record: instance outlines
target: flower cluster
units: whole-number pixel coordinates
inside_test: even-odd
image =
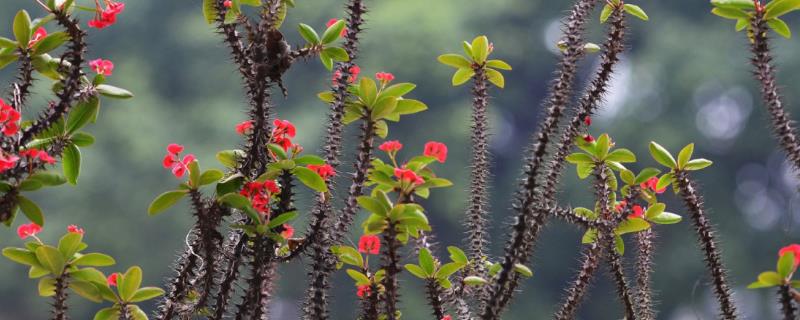
[[[376,79],[380,80],[382,85],[384,86],[389,83],[395,79],[395,77],[392,73],[384,72],[379,72],[375,74]]]
[[[448,150],[447,146],[443,143],[431,141],[425,144],[424,151],[424,155],[427,156],[436,158],[440,163],[444,163],[446,161]]]
[[[73,233],[77,234],[84,235],[85,233],[84,229],[79,227],[76,225],[70,225],[66,228],[69,233]]]
[[[37,148],[33,148],[21,151],[20,150],[19,156],[28,158],[31,161],[38,158],[41,161],[48,164],[55,164],[56,159],[51,156],[45,151],[36,149]]]
[[[641,188],[644,189],[649,189],[658,194],[664,193],[666,191],[666,187],[659,189],[657,189],[657,185],[659,180],[657,177],[652,177],[645,182],[641,184]]]
[[[15,167],[17,162],[20,158],[18,156],[11,154],[8,155],[0,154],[0,172],[3,172],[10,169]]]
[[[376,255],[380,252],[381,243],[380,238],[376,235],[364,235],[359,239],[358,246],[358,252],[366,254]]]
[[[19,122],[21,118],[21,114],[15,109],[11,106],[7,104],[4,100],[0,99],[0,127],[2,127],[2,131],[5,136],[13,136],[19,132]]]
[[[351,74],[351,76],[347,79],[349,83],[355,83],[361,71],[360,67],[356,65],[353,65],[349,70]],[[338,80],[342,78],[342,73],[338,70],[334,72],[332,81],[334,85],[338,84]]]
[[[322,178],[327,181],[330,178],[336,175],[334,168],[332,166],[328,164],[323,164],[325,165],[308,165],[307,168],[317,173]]]
[[[114,66],[113,62],[109,60],[100,59],[96,59],[89,62],[89,67],[96,73],[105,76],[111,76],[113,72]]]
[[[188,169],[189,164],[197,158],[192,154],[188,154],[181,160],[179,155],[185,148],[181,145],[172,143],[167,148],[167,154],[163,160],[163,164],[164,168],[171,170],[173,174],[178,178],[182,178],[185,174]]]
[[[235,129],[238,134],[243,135],[247,133],[252,129],[254,124],[252,120],[247,120],[249,121],[244,121],[240,123],[235,126]]]
[[[336,18],[332,18],[326,23],[326,27],[329,28],[340,21],[340,19]],[[340,34],[340,37],[344,37],[347,33],[347,29],[345,28],[343,28]]]
[[[121,13],[125,8],[125,4],[111,0],[105,0],[106,7],[104,9],[98,0],[95,0],[96,7],[95,12],[95,17],[87,23],[92,28],[102,29],[116,23],[117,15]]]
[[[33,48],[36,44],[37,43],[46,37],[47,37],[48,33],[46,29],[43,27],[39,27],[33,34],[29,42],[29,48]]]
[[[280,146],[286,151],[293,146],[293,142],[291,141],[296,135],[296,128],[292,123],[287,120],[276,119],[273,123],[275,127],[272,132],[272,140],[271,142]]]
[[[779,252],[779,257],[781,257],[785,254],[791,251],[794,255],[794,268],[796,269],[800,264],[800,244],[791,244],[780,249]]]
[[[29,237],[33,237],[40,232],[41,232],[42,228],[41,226],[35,223],[31,222],[32,223],[24,224],[20,225],[17,229],[17,234],[19,238],[24,240],[25,239]]]
[[[268,180],[264,182],[255,181],[246,183],[242,190],[241,189],[240,194],[250,199],[253,208],[262,215],[268,216],[270,212],[270,200],[272,196],[280,192],[280,188],[274,180]]]

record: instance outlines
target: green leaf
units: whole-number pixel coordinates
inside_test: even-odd
[[[35,180],[25,180],[20,183],[19,190],[22,191],[35,191],[40,189],[44,186],[42,182]]]
[[[58,245],[58,249],[62,255],[65,261],[69,261],[75,254],[79,249],[83,238],[82,234],[69,232],[61,238]]]
[[[374,121],[382,119],[392,113],[395,109],[398,101],[396,97],[387,97],[378,101],[373,108],[371,112],[371,119]]]
[[[72,279],[75,279],[103,285],[107,284],[107,279],[103,273],[98,270],[94,268],[88,267],[90,268],[83,268],[75,271],[71,271],[69,274]]]
[[[584,179],[591,175],[594,170],[595,165],[592,163],[578,163],[576,167],[577,172],[578,176],[580,179]]]
[[[37,181],[41,183],[46,186],[58,186],[66,183],[66,179],[61,175],[56,173],[50,172],[39,172],[30,176],[28,179],[31,180]]]
[[[320,40],[318,35],[314,29],[310,26],[302,23],[300,23],[298,27],[299,32],[302,37],[309,43],[313,45],[319,44]]]
[[[770,20],[781,16],[792,11],[800,9],[800,0],[774,0],[765,6],[766,13],[763,19]]]
[[[9,247],[2,250],[3,257],[4,256],[12,261],[22,264],[32,266],[41,266],[35,254],[28,250],[20,248],[15,248]]]
[[[755,9],[753,0],[711,0],[711,4],[717,7],[726,8],[744,9],[751,10]]]
[[[174,190],[163,193],[156,198],[150,205],[148,209],[148,215],[154,215],[160,213],[176,204],[180,200],[190,191],[186,190]]]
[[[767,20],[767,22],[768,26],[777,33],[785,38],[790,39],[791,37],[791,31],[788,25],[782,20],[778,18],[773,18],[769,20]]]
[[[80,171],[81,161],[81,153],[78,147],[73,144],[69,144],[64,150],[62,156],[62,163],[63,171],[64,175],[69,183],[76,186]]]
[[[304,166],[311,165],[323,165],[325,164],[325,160],[315,155],[306,155],[295,158],[294,161],[296,165]]]
[[[243,209],[247,208],[251,206],[250,200],[240,194],[236,193],[228,193],[218,199],[219,202],[224,204],[232,208],[237,209]]]
[[[485,36],[478,36],[473,40],[472,45],[472,57],[474,58],[475,62],[479,64],[483,64],[486,60],[489,54],[489,39]]]
[[[29,44],[31,37],[32,33],[31,26],[32,23],[29,14],[24,10],[20,10],[16,15],[13,22],[13,32],[15,36],[18,43],[19,47],[23,48],[27,48]]]
[[[776,286],[781,285],[783,282],[783,278],[776,272],[772,271],[768,271],[766,272],[762,272],[758,277],[758,281],[761,283],[769,285]]]
[[[346,270],[347,274],[354,280],[356,281],[356,285],[360,286],[363,285],[367,285],[371,283],[371,282],[367,276],[360,272],[356,270],[352,269],[348,269],[349,270]]]
[[[653,223],[662,224],[673,224],[678,223],[682,221],[682,217],[679,215],[673,213],[667,212],[663,212],[655,216],[649,218],[647,219],[653,222]]]
[[[84,101],[80,101],[70,112],[66,124],[66,130],[68,134],[72,134],[83,127],[95,118],[95,116],[98,112],[100,107],[100,102],[99,98],[95,96],[91,96],[90,98]]]
[[[469,69],[473,68],[471,66],[472,62],[463,56],[456,54],[442,54],[437,59],[440,63],[460,69],[464,68]]]
[[[690,144],[686,146],[680,151],[678,155],[677,166],[680,169],[684,168],[686,164],[690,160],[694,150],[694,145],[695,144],[691,143]]]
[[[348,246],[335,246],[330,249],[338,257],[341,262],[362,268],[364,263],[362,255],[355,248]]]
[[[735,24],[735,29],[737,32],[743,30],[749,26],[749,19],[738,19],[736,25]]]
[[[358,204],[365,209],[370,212],[378,215],[384,217],[386,217],[390,208],[386,207],[382,202],[372,197],[368,196],[359,196],[357,199]]]
[[[514,270],[521,275],[525,277],[529,278],[533,276],[533,273],[531,269],[524,265],[519,263],[518,263],[514,265]]]
[[[93,319],[94,320],[115,320],[119,318],[119,308],[117,307],[108,307],[103,309],[102,309],[96,313]]]
[[[615,234],[620,235],[642,231],[650,228],[650,224],[643,219],[637,218],[631,218],[629,219],[623,220],[615,230]]]
[[[16,48],[18,45],[16,41],[7,38],[1,37],[0,38],[0,48]]]
[[[660,177],[656,185],[656,189],[660,190],[661,189],[665,188],[672,184],[675,180],[675,176],[671,172]]]
[[[421,248],[419,251],[419,256],[418,258],[419,262],[419,266],[424,270],[426,275],[430,276],[434,274],[435,270],[435,264],[434,259],[430,251],[426,248]]]
[[[104,84],[99,84],[101,85],[96,86],[97,91],[102,95],[111,98],[122,99],[126,99],[133,98],[134,94],[128,90],[113,86]]]
[[[41,210],[38,205],[29,199],[21,195],[17,197],[17,202],[19,207],[28,219],[36,224],[44,227],[45,219]]]
[[[236,168],[238,164],[237,165],[237,160],[245,157],[244,151],[236,149],[238,150],[226,150],[218,152],[216,155],[217,160],[224,166],[230,168]]]
[[[215,5],[216,0],[203,0],[203,4],[202,8],[203,14],[205,19],[208,24],[213,24],[216,20],[218,14]]]
[[[374,80],[370,78],[366,77],[362,77],[362,78],[359,84],[360,95],[364,103],[367,107],[371,109],[374,105],[377,99],[377,86]]]
[[[48,53],[51,51],[56,49],[69,39],[69,35],[64,32],[54,32],[42,39],[34,45],[34,55],[39,55]]]
[[[573,209],[574,214],[592,220],[596,220],[598,215],[593,211],[589,209],[581,207],[578,207]]]
[[[624,255],[625,251],[625,247],[623,239],[619,235],[615,235],[615,249],[619,255]]]
[[[137,292],[141,285],[142,279],[142,272],[141,268],[137,266],[132,266],[134,267],[129,268],[121,279],[118,284],[118,291],[122,300],[126,301],[130,301],[134,294]]]
[[[716,15],[728,19],[750,19],[750,15],[743,11],[739,9],[731,8],[724,8],[716,7],[718,8],[713,8],[711,12]]]
[[[565,158],[567,162],[575,164],[583,163],[592,164],[594,163],[594,160],[589,154],[576,152],[576,153],[571,154],[569,155]]]
[[[450,259],[455,262],[462,264],[466,264],[469,263],[468,258],[464,252],[460,248],[452,246],[448,246],[447,249],[450,254]]]
[[[463,279],[464,283],[471,286],[480,286],[484,285],[488,283],[488,281],[480,277],[476,276],[468,276]]]
[[[752,283],[747,286],[748,289],[756,289],[767,288],[775,286],[776,285],[764,283],[757,281]]]
[[[215,169],[211,169],[202,173],[202,174],[199,179],[199,186],[206,185],[220,181],[224,176],[224,174],[222,171]]]
[[[436,279],[447,279],[448,277],[464,267],[465,264],[454,262],[450,263],[445,264],[438,269],[435,275]]]
[[[70,137],[70,141],[74,144],[79,147],[87,147],[92,145],[95,141],[95,137],[87,133],[83,132],[78,132],[74,134]],[[66,180],[63,181],[66,182]]]
[[[392,85],[383,89],[381,93],[381,97],[388,96],[401,97],[409,93],[415,89],[416,85],[412,83],[397,83],[399,84]]]
[[[601,12],[600,19],[601,23],[605,23],[611,15],[612,14],[614,9],[610,4],[606,4],[603,8]]]
[[[318,192],[327,192],[328,190],[327,186],[323,178],[316,172],[312,170],[305,167],[296,167],[291,171],[303,184],[312,189]]]
[[[285,223],[289,222],[295,219],[300,214],[296,211],[289,211],[291,212],[286,212],[279,215],[278,216],[271,219],[267,226],[268,230],[284,224]]]
[[[657,169],[653,168],[644,168],[637,176],[633,184],[638,185],[645,182],[651,178],[657,176],[661,171]]]
[[[64,270],[65,262],[59,250],[51,246],[43,245],[38,247],[35,252],[37,259],[42,266],[56,276],[60,276]]]
[[[411,99],[401,99],[397,100],[397,104],[394,112],[401,115],[405,115],[417,113],[428,109],[427,105],[420,101]]]
[[[629,4],[625,4],[624,6],[624,10],[630,14],[644,21],[648,21],[650,19],[642,8],[636,5]]]
[[[412,264],[407,264],[403,267],[413,275],[421,279],[426,279],[429,277],[426,273],[420,266]]]
[[[115,259],[110,256],[104,254],[98,253],[88,253],[81,256],[75,259],[72,263],[74,265],[88,266],[95,267],[104,267],[113,265],[116,263]]]
[[[492,69],[486,69],[485,71],[490,82],[499,88],[504,88],[505,82],[504,77],[499,71]]]
[[[634,154],[630,150],[626,149],[616,149],[607,155],[605,159],[606,161],[610,161],[624,163],[636,162],[636,158]]]
[[[629,170],[623,170],[620,172],[620,176],[623,181],[624,182],[628,185],[634,185],[635,177],[633,173]]]
[[[330,57],[335,61],[344,62],[349,61],[349,55],[348,55],[346,50],[342,48],[336,47],[330,47],[323,49],[323,52]]]
[[[18,58],[17,54],[11,53],[3,53],[3,50],[0,50],[0,70],[1,70],[9,64],[17,60]]]
[[[777,267],[776,269],[780,276],[784,279],[788,279],[794,271],[795,256],[793,252],[789,251],[782,255],[780,257],[777,263]]]
[[[676,161],[668,151],[663,147],[657,143],[651,141],[649,148],[651,154],[654,159],[661,164],[671,169],[675,169],[677,165]]]
[[[659,215],[664,212],[666,208],[666,204],[662,203],[655,203],[650,206],[647,210],[644,215],[648,220]]]
[[[160,296],[165,293],[163,289],[155,287],[144,287],[137,290],[133,296],[131,297],[130,302],[134,303],[149,300]]]
[[[504,70],[512,70],[512,68],[509,64],[502,60],[491,60],[487,61],[486,66],[497,69]]]
[[[333,67],[333,59],[329,56],[323,52],[321,52],[319,56],[319,58],[323,65],[328,71],[332,71]]]
[[[43,297],[47,297],[54,296],[55,294],[56,283],[56,279],[50,277],[39,279],[38,286],[38,294]]]
[[[345,20],[340,20],[329,27],[323,34],[321,40],[321,44],[328,44],[338,39],[342,31],[346,26]]]
[[[465,83],[473,77],[475,73],[471,68],[459,68],[454,74],[451,81],[453,86],[457,86],[461,85]]]
[[[99,303],[102,302],[102,297],[99,290],[94,284],[84,281],[69,281],[69,288],[79,295],[93,302]]]
[[[326,92],[322,92],[317,95],[320,100],[327,103],[331,103],[334,101],[335,97],[333,92],[331,91],[324,91]]]

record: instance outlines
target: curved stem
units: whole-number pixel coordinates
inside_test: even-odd
[[[655,234],[652,228],[641,232],[636,233],[637,251],[637,259],[635,264],[636,274],[636,281],[635,300],[640,316],[641,320],[654,320],[656,316],[653,303],[653,295],[651,287],[651,276],[653,268],[653,241]]]
[[[682,199],[691,216],[694,227],[698,237],[699,247],[703,252],[707,268],[712,278],[713,288],[720,307],[721,317],[724,319],[737,319],[737,312],[727,280],[727,272],[721,260],[721,256],[715,238],[714,231],[704,210],[702,197],[698,194],[696,186],[687,173],[683,171],[676,171],[676,176]]]
[[[504,297],[513,295],[513,290],[509,290],[511,283],[516,282],[512,271],[514,264],[527,262],[530,251],[538,234],[546,220],[546,214],[537,214],[533,209],[536,202],[534,191],[536,187],[543,161],[552,136],[556,132],[564,107],[568,101],[571,93],[577,67],[577,63],[583,54],[583,30],[589,16],[597,1],[593,0],[577,0],[565,24],[566,41],[567,49],[562,57],[559,69],[556,73],[556,80],[552,83],[549,95],[544,105],[546,109],[546,116],[540,126],[529,155],[526,160],[524,177],[519,189],[515,194],[514,207],[517,212],[516,220],[512,228],[512,235],[507,243],[501,269],[488,295],[484,300],[481,318],[486,320],[499,318],[501,312],[500,301],[509,299]]]
[[[769,28],[764,16],[766,12],[762,10],[756,12],[751,21],[751,26],[753,33],[751,44],[752,57],[751,62],[754,68],[754,74],[761,86],[762,99],[769,114],[773,132],[779,144],[786,154],[787,159],[792,165],[795,170],[800,170],[800,142],[798,138],[797,130],[784,106],[777,84],[775,67],[771,64],[773,59],[770,49],[768,36]]]

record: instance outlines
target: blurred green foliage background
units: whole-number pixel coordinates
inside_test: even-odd
[[[609,132],[619,145],[636,151],[641,161],[637,168],[657,165],[646,153],[647,142],[655,139],[674,152],[687,143],[696,142],[695,155],[715,160],[715,165],[697,174],[703,188],[743,314],[752,319],[777,319],[775,294],[743,288],[761,271],[773,268],[778,248],[799,238],[800,204],[795,180],[770,136],[755,83],[751,78],[746,37],[733,31],[733,22],[712,16],[707,1],[689,0],[657,1],[631,1],[648,11],[650,22],[629,19],[628,51],[618,69],[611,91],[591,133]],[[240,80],[218,36],[202,19],[199,0],[126,0],[127,8],[116,25],[102,31],[90,30],[91,58],[108,58],[116,63],[115,73],[108,81],[136,92],[135,100],[104,103],[98,124],[88,129],[99,138],[95,146],[85,149],[80,185],[34,193],[48,218],[42,238],[54,242],[68,224],[83,225],[90,248],[116,256],[119,266],[105,271],[123,271],[135,263],[144,267],[146,285],[162,285],[176,252],[181,249],[192,220],[184,205],[154,218],[146,215],[147,204],[159,193],[175,186],[177,182],[160,164],[167,143],[181,143],[198,156],[203,166],[218,166],[213,154],[241,143],[232,127],[245,117]],[[515,66],[506,76],[506,90],[491,89],[492,151],[494,155],[492,246],[499,255],[511,215],[509,201],[519,174],[522,155],[541,113],[540,103],[556,63],[555,44],[560,36],[559,20],[571,5],[572,1],[512,0],[478,1],[452,0],[366,1],[370,11],[359,62],[366,75],[385,70],[420,86],[411,96],[427,103],[431,109],[390,127],[390,139],[399,139],[407,146],[401,155],[421,152],[425,140],[437,140],[449,144],[451,157],[439,172],[457,183],[454,188],[435,190],[426,205],[441,246],[459,244],[465,233],[460,224],[468,178],[470,98],[466,87],[450,87],[451,68],[436,63],[439,53],[460,52],[460,42],[485,33],[495,45],[494,56]],[[658,228],[655,281],[660,319],[714,319],[715,306],[690,224],[686,222]],[[581,232],[576,228],[559,222],[547,226],[533,260],[534,277],[527,282],[504,319],[545,319],[551,316],[578,264]],[[275,97],[279,117],[293,121],[299,129],[298,141],[309,150],[318,150],[327,109],[315,96],[329,85],[330,76],[316,59],[298,64],[285,78],[290,97]],[[26,278],[25,268],[2,258],[0,268],[0,320],[46,319],[50,302],[36,296],[36,282]],[[303,43],[294,26],[303,21],[321,30],[329,18],[343,16],[343,1],[299,0],[283,29],[293,45]],[[282,267],[278,298],[274,299],[273,319],[298,319],[298,302],[305,288],[304,269],[297,263]],[[622,312],[603,269],[581,309],[581,319],[619,319]],[[800,42],[776,38],[774,45],[787,102],[799,101],[796,86],[800,81]],[[344,273],[338,273],[335,285],[334,319],[353,319],[355,288]],[[404,278],[403,305],[406,319],[430,319],[417,280]],[[10,37],[12,16],[21,7],[38,17],[44,14],[31,0],[0,1],[0,35]],[[564,204],[591,206],[589,186],[577,180],[571,166],[561,196]],[[76,299],[71,312],[74,319],[87,319],[102,306]],[[0,230],[0,247],[22,245],[12,229]],[[582,88],[596,63],[596,55],[590,55],[582,66],[578,88]],[[603,42],[598,10],[589,26],[590,41]],[[13,66],[0,71],[0,83],[7,87],[15,73]],[[679,202],[668,194],[670,211],[684,213]],[[39,81],[35,92],[48,93],[49,81]],[[45,105],[40,94],[31,105]],[[799,25],[796,17],[788,15],[789,24]],[[344,165],[340,176],[346,175],[352,167]],[[306,205],[311,194],[301,196]]]

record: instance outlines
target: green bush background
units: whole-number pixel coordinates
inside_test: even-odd
[[[78,187],[61,187],[34,194],[48,218],[42,238],[54,242],[69,223],[84,226],[91,248],[117,257],[118,266],[105,271],[121,271],[136,263],[145,269],[145,284],[161,286],[192,222],[183,205],[157,217],[147,217],[146,206],[157,194],[176,185],[176,181],[159,163],[169,142],[181,143],[198,156],[203,167],[218,166],[213,154],[241,143],[232,127],[245,117],[239,78],[218,38],[201,17],[199,1],[130,0],[117,25],[101,31],[90,30],[91,58],[103,57],[114,61],[117,69],[109,81],[136,92],[135,100],[105,102],[98,124],[88,129],[98,137],[97,145],[84,150],[83,170]],[[601,115],[595,118],[592,133],[610,132],[618,144],[636,151],[644,165],[656,165],[645,152],[648,141],[657,140],[673,151],[690,142],[696,142],[695,154],[715,161],[715,165],[697,174],[703,188],[743,314],[753,319],[777,318],[774,293],[743,289],[761,271],[774,267],[777,249],[797,239],[800,210],[795,181],[773,144],[747,60],[747,40],[733,31],[733,23],[710,15],[706,1],[688,0],[658,1],[631,1],[646,9],[652,20],[646,23],[629,18],[629,47]],[[451,155],[440,175],[454,179],[455,188],[433,191],[432,200],[425,203],[441,244],[458,244],[465,233],[459,222],[464,206],[468,178],[470,101],[467,87],[450,87],[451,69],[435,62],[437,54],[461,51],[459,42],[485,33],[495,45],[495,57],[508,61],[515,69],[506,73],[506,90],[491,90],[492,150],[494,157],[492,247],[499,254],[511,215],[509,199],[515,187],[523,151],[541,113],[540,105],[557,58],[552,49],[560,34],[558,22],[572,1],[510,0],[481,1],[443,0],[366,1],[370,9],[359,62],[365,74],[390,71],[400,80],[420,84],[413,96],[426,102],[431,109],[390,127],[390,137],[406,144],[403,156],[420,151],[428,139],[448,143]],[[655,283],[661,319],[713,319],[715,305],[689,222],[658,228]],[[557,221],[545,229],[533,260],[534,278],[528,280],[504,319],[548,319],[578,264],[580,231]],[[298,140],[309,150],[318,150],[327,107],[314,96],[328,87],[330,76],[317,60],[298,64],[285,78],[290,98],[274,97],[279,117],[293,121],[299,129]],[[36,282],[26,278],[24,267],[0,259],[0,319],[45,319],[50,301],[36,296]],[[330,17],[342,17],[342,1],[298,1],[283,30],[294,45],[302,42],[294,26],[305,21],[319,30]],[[273,319],[296,319],[305,279],[303,269],[296,263],[282,267]],[[581,309],[582,319],[618,319],[622,312],[603,269]],[[796,101],[800,67],[797,40],[776,39],[774,45],[789,107]],[[356,291],[343,272],[335,278],[334,319],[351,319]],[[417,280],[404,278],[403,307],[406,319],[429,319]],[[0,36],[11,36],[11,19],[18,8],[27,8],[35,17],[43,13],[31,0],[0,1]],[[560,198],[573,205],[591,205],[589,186],[576,180],[571,167]],[[75,299],[71,312],[74,319],[88,319],[101,306]],[[12,229],[0,230],[0,247],[22,245]],[[581,67],[579,88],[583,87],[597,59],[593,54]],[[595,17],[589,25],[590,40],[602,42],[602,27]],[[6,88],[13,75],[13,65],[0,72],[0,83]],[[684,214],[679,202],[668,194],[671,211]],[[35,92],[47,93],[49,82],[40,80]],[[31,105],[44,105],[46,100],[39,95]],[[797,25],[797,18],[789,14],[788,23]],[[342,176],[352,170],[342,165]],[[301,196],[307,205],[310,194]],[[344,152],[350,157],[352,145]]]

